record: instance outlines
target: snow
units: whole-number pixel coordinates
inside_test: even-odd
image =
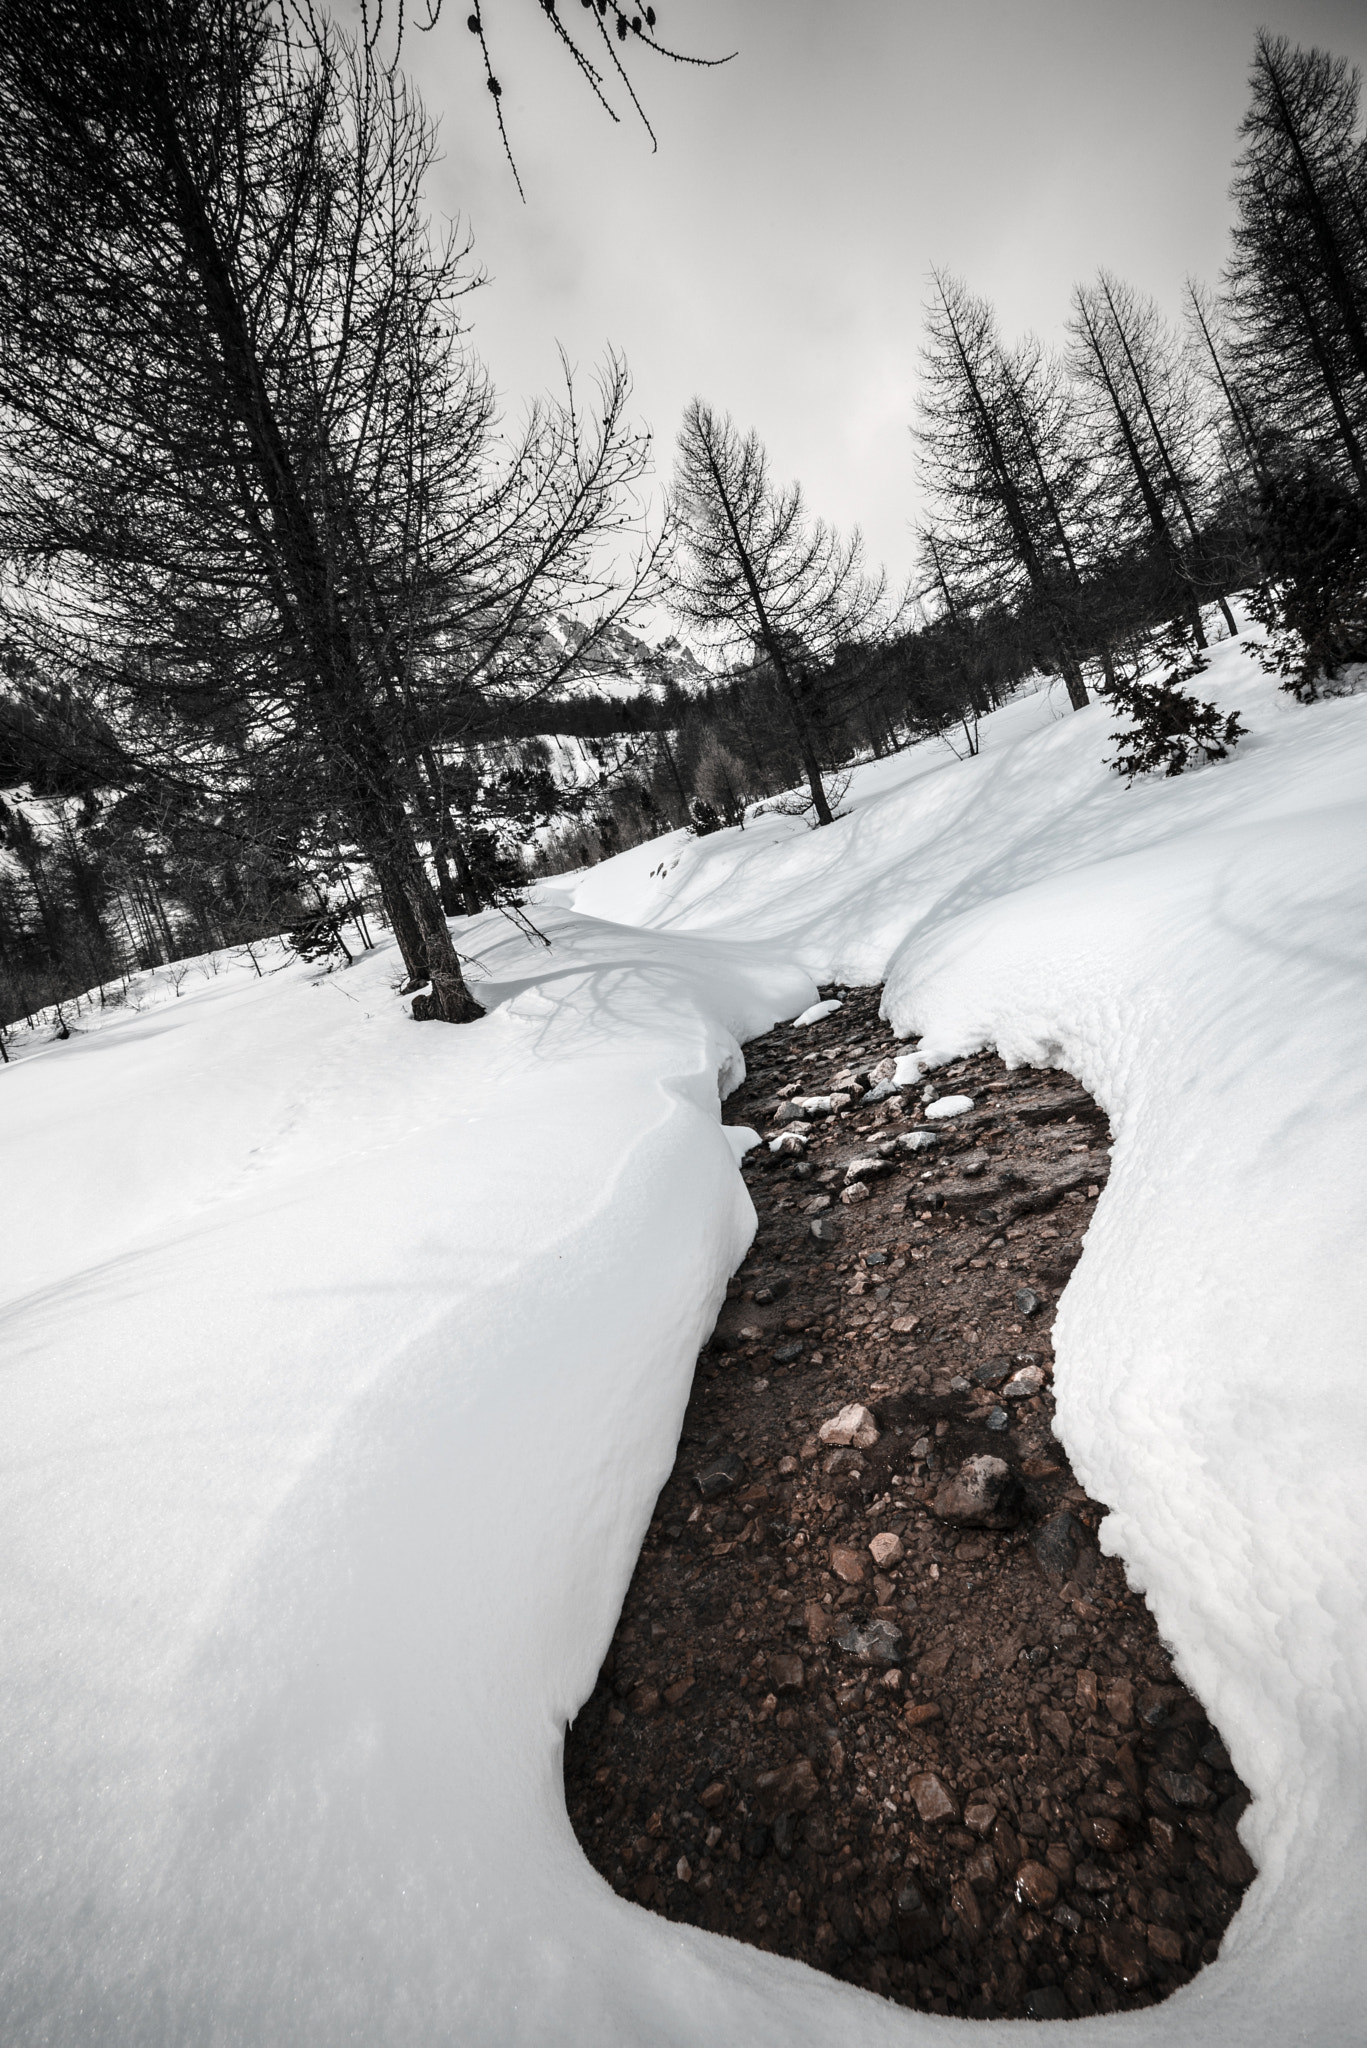
[[[1127,789],[1102,767],[1114,714],[1023,698],[984,721],[976,759],[929,744],[858,770],[834,827],[771,815],[697,841],[676,838],[544,886],[536,913],[549,951],[492,917],[456,925],[490,1015],[462,1031],[407,1022],[387,950],[331,976],[300,964],[211,961],[53,1045],[18,1032],[0,1079],[0,1331],[0,1838],[5,1841],[0,1996],[7,2042],[129,2044],[754,2044],[931,2041],[967,2031],[619,1901],[578,1852],[560,1791],[562,1729],[592,1684],[676,1439],[695,1354],[754,1226],[717,1100],[741,1075],[743,1040],[811,1007],[819,984],[887,981],[886,1008],[929,1072],[982,1045],[1075,1072],[1112,1117],[1114,1167],[1056,1324],[1059,1424],[1081,1479],[1112,1508],[1104,1528],[1256,1795],[1242,1832],[1261,1870],[1215,1964],[1161,2008],[1070,2027],[1069,2042],[1335,2044],[1359,2040],[1367,1976],[1357,1923],[1367,1884],[1367,1630],[1365,1626],[1367,1085],[1359,1052],[1367,977],[1367,699],[1292,704],[1231,644],[1216,648],[1201,689],[1251,727],[1228,763]]]
[[[818,1022],[840,1010],[843,1006],[838,999],[826,999],[810,1006],[792,1021],[794,1028],[804,1027]]]
[[[941,1097],[925,1105],[924,1113],[927,1119],[934,1120],[947,1119],[965,1114],[973,1110],[975,1106],[974,1099],[966,1095],[956,1094]]]

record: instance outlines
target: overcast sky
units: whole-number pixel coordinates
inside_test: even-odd
[[[467,222],[491,284],[471,302],[475,341],[512,409],[557,380],[557,343],[586,371],[610,341],[628,356],[637,412],[655,430],[657,467],[667,470],[682,408],[695,392],[763,436],[779,478],[800,477],[815,512],[863,528],[871,555],[899,579],[911,568],[915,483],[908,424],[914,409],[922,304],[932,263],[955,270],[996,303],[1006,329],[1057,335],[1072,284],[1104,263],[1174,307],[1187,271],[1215,280],[1226,249],[1229,174],[1258,24],[1367,63],[1367,11],[1358,0],[782,0],[659,0],[661,38],[698,54],[738,53],[722,70],[683,69],[636,54],[632,72],[659,139],[657,153],[617,89],[621,126],[613,126],[572,74],[533,0],[484,0],[486,26],[527,201],[522,203],[502,156],[464,0],[448,0],[437,30],[405,39],[407,66],[441,125],[444,158],[430,191],[434,206]],[[559,0],[568,23],[587,22],[575,0]]]

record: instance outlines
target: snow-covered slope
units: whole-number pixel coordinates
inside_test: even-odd
[[[1070,1066],[1105,1103],[1117,1132],[1113,1173],[1057,1324],[1059,1414],[1078,1473],[1115,1511],[1106,1526],[1256,1795],[1243,1832],[1262,1870],[1215,1966],[1161,2009],[1072,2027],[1069,2039],[1199,2043],[1356,2042],[1367,1988],[1356,1921],[1367,1889],[1364,1300],[1367,1092],[1357,1052],[1367,987],[1367,699],[1296,708],[1227,645],[1202,682],[1254,728],[1232,761],[1177,781],[1124,788],[1102,769],[1110,713],[1058,717],[1042,695],[997,713],[970,763],[930,746],[858,771],[843,820],[821,834],[775,818],[701,841],[658,841],[542,891],[549,953],[490,918],[462,927],[491,1015],[470,1030],[414,1029],[391,992],[393,958],[375,954],[344,975],[222,967],[60,1046],[21,1040],[0,1079],[0,1557],[1,2019],[14,2043],[696,2044],[927,2041],[968,2025],[912,2015],[784,1961],[661,1920],[614,1897],[581,1859],[558,1784],[562,1726],[590,1687],[675,1439],[695,1352],[754,1222],[716,1113],[746,1037],[813,1000],[816,980],[888,978],[891,1014],[933,1060],[981,1043]]]

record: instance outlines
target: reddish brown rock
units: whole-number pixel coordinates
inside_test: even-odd
[[[802,1757],[782,1767],[758,1772],[755,1781],[755,1788],[767,1811],[776,1814],[782,1812],[805,1812],[817,1798],[820,1789],[814,1768],[809,1759]]]
[[[1040,1910],[1051,1908],[1057,1900],[1059,1888],[1058,1878],[1049,1865],[1033,1861],[1022,1862],[1016,1873],[1015,1886],[1017,1897],[1023,1905]]]
[[[815,1646],[823,1643],[828,1637],[831,1631],[832,1623],[830,1612],[820,1601],[810,1601],[804,1604],[803,1615],[809,1639]]]
[[[997,1529],[1013,1528],[1020,1519],[1022,1491],[1019,1479],[1004,1460],[988,1454],[978,1454],[964,1461],[957,1472],[942,1484],[934,1498],[933,1511],[940,1520],[956,1525]]]
[[[1150,1924],[1147,1929],[1147,1944],[1151,1953],[1166,1963],[1179,1964],[1182,1958],[1182,1943],[1180,1935],[1174,1930],[1157,1924]]]
[[[1067,1754],[1071,1745],[1072,1731],[1067,1715],[1057,1708],[1043,1708],[1038,1715],[1040,1724],[1058,1744],[1063,1753]]]
[[[912,1777],[909,1786],[910,1794],[923,1822],[927,1825],[958,1818],[958,1806],[952,1794],[939,1776],[932,1772],[923,1772]]]
[[[1098,1936],[1098,1953],[1107,1972],[1126,1989],[1138,1989],[1148,1980],[1147,1942],[1131,1927],[1111,1926],[1102,1928]]]
[[[912,1702],[907,1705],[904,1717],[906,1725],[911,1728],[921,1727],[942,1718],[942,1709],[937,1702]]]
[[[868,1575],[864,1557],[859,1551],[843,1546],[834,1546],[830,1552],[831,1568],[841,1580],[850,1585],[860,1585]]]
[[[971,1941],[976,1942],[981,1936],[984,1924],[980,1907],[971,1883],[966,1877],[959,1877],[952,1883],[950,1896],[952,1908]]]
[[[1122,1678],[1114,1680],[1108,1687],[1106,1695],[1107,1712],[1120,1728],[1127,1728],[1133,1723],[1133,1687],[1130,1681]]]
[[[1125,1848],[1127,1839],[1125,1828],[1119,1820],[1101,1815],[1081,1816],[1078,1824],[1080,1832],[1084,1839],[1108,1854],[1117,1854]]]

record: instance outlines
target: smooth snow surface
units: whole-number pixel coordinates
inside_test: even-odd
[[[917,2016],[788,1962],[668,1922],[617,1899],[582,1860],[562,1806],[561,1734],[594,1679],[676,1438],[695,1355],[754,1225],[717,1102],[743,1071],[738,1042],[811,1005],[819,983],[888,981],[888,1011],[931,1068],[981,1044],[1074,1071],[1111,1113],[1115,1167],[1057,1322],[1059,1421],[1080,1476],[1114,1511],[1105,1526],[1256,1796],[1243,1833],[1262,1871],[1213,1966],[1164,2007],[1068,2028],[1069,2043],[1358,2043],[1366,2010],[1367,1750],[1365,1275],[1367,1116],[1367,699],[1298,708],[1226,645],[1201,685],[1253,729],[1229,763],[1127,790],[1101,767],[1114,714],[1022,699],[986,721],[975,760],[929,745],[860,770],[831,829],[770,816],[739,830],[645,847],[541,890],[546,952],[493,917],[457,927],[491,1014],[462,1031],[407,1022],[388,952],[329,977],[301,965],[207,962],[61,1045],[17,1037],[0,1079],[0,1464],[0,2012],[6,2044],[603,2048],[786,2048],[983,2038],[980,2025]]]

